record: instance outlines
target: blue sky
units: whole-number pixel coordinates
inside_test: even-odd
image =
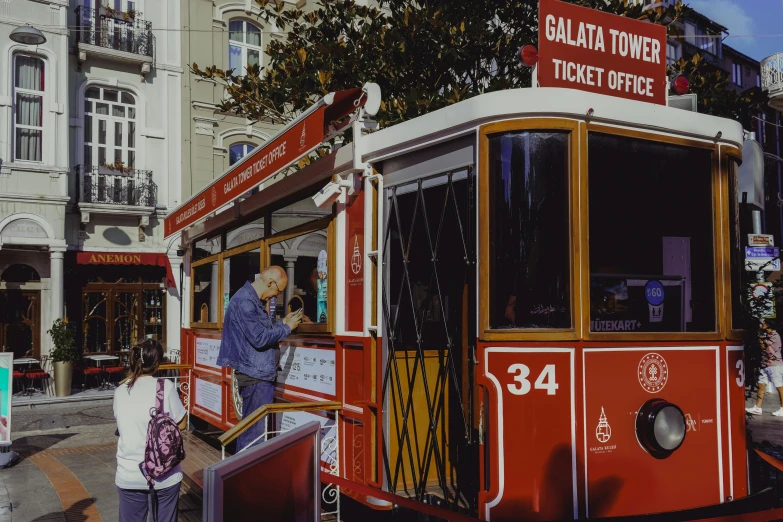
[[[684,3],[717,22],[727,27],[731,36],[726,40],[727,44],[760,61],[764,58],[772,54],[783,51],[783,36],[760,36],[765,35],[783,35],[783,0],[684,0]],[[740,35],[755,35],[759,36],[747,37]]]

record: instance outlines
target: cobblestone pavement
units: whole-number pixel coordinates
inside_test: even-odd
[[[15,465],[0,471],[0,522],[112,522],[118,520],[118,495],[114,484],[117,439],[111,401],[39,406],[31,408],[13,408],[12,413],[12,450],[20,453],[20,458]],[[184,486],[180,501],[181,520],[193,521],[200,520],[201,500]]]

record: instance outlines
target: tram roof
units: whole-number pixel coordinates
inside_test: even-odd
[[[477,126],[487,123],[518,118],[560,118],[622,126],[657,133],[707,140],[735,146],[741,150],[743,141],[743,129],[738,122],[731,120],[670,107],[570,89],[554,88],[523,88],[493,92],[477,96],[366,136],[363,154],[364,161],[378,161],[474,132]],[[589,108],[594,110],[592,117],[587,115]]]

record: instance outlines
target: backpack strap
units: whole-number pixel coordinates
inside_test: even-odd
[[[155,407],[158,414],[163,414],[164,410],[164,405],[163,401],[164,393],[164,385],[165,379],[158,379],[157,383],[156,398]]]

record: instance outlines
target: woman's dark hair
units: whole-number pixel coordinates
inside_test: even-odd
[[[131,349],[131,360],[129,369],[126,380],[129,393],[138,378],[146,374],[152,374],[156,372],[159,366],[163,361],[163,346],[157,340],[151,339],[146,339]]]

